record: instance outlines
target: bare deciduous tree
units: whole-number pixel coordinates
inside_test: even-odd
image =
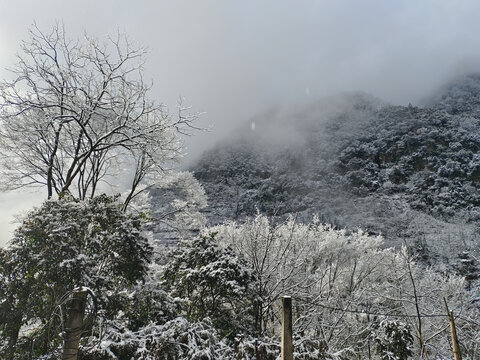
[[[67,38],[63,26],[55,25],[50,33],[41,32],[35,25],[31,28],[29,40],[22,42],[16,65],[11,71],[13,80],[0,83],[0,161],[4,189],[15,189],[30,185],[46,186],[48,197],[67,191],[78,194],[81,199],[95,195],[99,181],[111,175],[115,175],[127,165],[134,166],[132,186],[127,202],[135,195],[137,187],[149,172],[162,169],[164,165],[180,155],[181,143],[179,135],[191,129],[195,115],[185,115],[189,111],[180,104],[178,117],[172,117],[164,107],[150,100],[147,95],[151,87],[142,79],[146,50],[134,44],[125,35],[119,34],[103,43],[96,39],[85,35],[81,41]]]

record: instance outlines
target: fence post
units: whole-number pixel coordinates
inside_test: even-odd
[[[80,340],[83,331],[85,307],[86,307],[87,291],[79,289],[81,290],[73,292],[71,299],[68,304],[67,310],[67,319],[65,323],[65,338],[64,342],[62,360],[77,360]]]
[[[444,301],[446,308],[449,320],[450,327],[451,333],[452,343],[454,359],[457,360],[461,360],[461,355],[457,337],[455,324],[454,319],[453,311],[449,309],[446,300],[444,296]]]
[[[290,296],[283,296],[282,299],[282,328],[281,351],[281,360],[293,360],[293,340],[292,317],[292,300]]]

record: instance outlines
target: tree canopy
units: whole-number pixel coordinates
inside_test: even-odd
[[[189,132],[195,116],[187,114],[187,109],[180,104],[178,117],[171,116],[165,108],[149,98],[150,85],[144,81],[143,68],[146,57],[146,50],[132,42],[127,36],[120,34],[103,42],[87,35],[82,39],[68,39],[63,26],[57,25],[49,32],[43,32],[35,26],[30,30],[30,38],[22,42],[16,65],[11,70],[14,79],[0,82],[0,153],[3,188],[13,189],[31,185],[46,186],[48,198],[55,194],[70,191],[82,199],[96,194],[100,181],[118,173],[125,167],[133,177],[129,202],[137,187],[149,172],[161,170],[166,163],[179,157],[181,148],[179,134]]]
[[[99,307],[108,318],[116,314],[126,305],[124,290],[145,277],[152,250],[142,231],[144,220],[142,216],[123,211],[121,203],[114,197],[103,195],[83,201],[67,197],[56,200],[48,200],[41,207],[30,212],[16,232],[8,248],[0,253],[0,287],[2,291],[0,301],[0,332],[5,342],[1,342],[0,350],[10,354],[5,358],[13,358],[13,351],[21,352],[22,344],[28,349],[32,347],[32,341],[44,344],[40,351],[46,351],[48,339],[46,339],[47,325],[61,297],[75,288],[86,287],[94,291]],[[20,335],[20,328],[33,324],[32,330]]]

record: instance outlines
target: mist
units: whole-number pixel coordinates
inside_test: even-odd
[[[393,104],[419,104],[444,84],[457,76],[480,70],[480,48],[475,45],[480,28],[477,17],[480,10],[480,3],[476,1],[358,1],[246,1],[238,2],[216,1],[144,1],[137,3],[110,0],[101,2],[87,1],[72,3],[57,0],[45,2],[32,1],[15,2],[0,0],[0,78],[9,78],[9,73],[4,69],[13,66],[20,41],[28,37],[28,28],[33,22],[46,31],[57,21],[64,23],[68,36],[80,36],[85,31],[100,38],[119,31],[127,33],[131,38],[150,49],[150,55],[145,66],[146,78],[153,81],[152,98],[167,105],[173,114],[179,96],[185,97],[194,112],[202,113],[197,125],[208,130],[186,139],[184,166],[194,161],[205,150],[266,109],[295,106],[346,91],[364,91]],[[39,202],[43,195],[41,189],[36,196],[18,194],[1,196],[0,212],[2,220],[1,245],[11,236],[13,214]]]

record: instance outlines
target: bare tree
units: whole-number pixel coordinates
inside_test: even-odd
[[[78,194],[81,199],[94,195],[98,188],[99,181],[111,175],[115,175],[127,165],[137,167],[128,171],[134,174],[131,191],[127,203],[134,196],[139,184],[149,172],[161,170],[165,164],[178,158],[181,148],[180,133],[187,133],[191,128],[196,115],[184,115],[189,111],[180,104],[178,117],[172,117],[164,107],[150,100],[147,95],[151,87],[143,81],[143,68],[146,50],[134,44],[125,35],[119,34],[103,43],[87,35],[81,40],[67,39],[63,26],[57,25],[48,33],[40,31],[36,25],[31,28],[29,40],[22,42],[16,65],[11,71],[13,80],[0,83],[0,162],[4,189],[16,189],[31,185],[45,186],[49,197],[67,191]]]

